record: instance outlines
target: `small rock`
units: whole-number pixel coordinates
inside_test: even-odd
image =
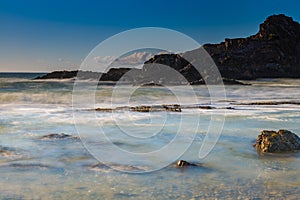
[[[208,109],[206,110],[213,109],[217,109],[215,107],[209,106],[200,106],[197,108],[204,109]]]
[[[131,107],[131,111],[140,112],[148,112],[152,111],[152,110],[151,106],[138,106],[134,107]]]
[[[76,139],[78,137],[74,137],[74,136],[62,133],[60,134],[51,134],[43,136],[42,139],[61,139],[72,138]]]
[[[184,160],[179,160],[176,164],[177,167],[181,167],[192,166],[198,166],[192,163],[190,163]]]
[[[174,104],[170,105],[162,105],[163,107],[166,111],[177,112],[181,112],[181,106],[178,104]]]
[[[256,144],[252,145],[258,150],[262,152],[274,153],[289,152],[300,150],[300,138],[295,134],[287,130],[272,131],[264,130],[258,137],[256,141]]]
[[[131,107],[130,110],[130,111],[139,112],[157,112],[161,111],[176,112],[181,112],[181,106],[177,104],[169,104],[171,105],[167,105],[147,106],[142,105],[142,106]]]
[[[96,108],[95,111],[106,112],[111,112],[114,110],[111,108]]]

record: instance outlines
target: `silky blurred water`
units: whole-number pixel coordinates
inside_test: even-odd
[[[137,89],[129,100],[121,95],[111,100],[113,86],[98,86],[95,96],[95,106],[83,104],[80,109],[72,109],[73,81],[33,81],[27,76],[15,77],[7,76],[0,79],[0,199],[171,199],[298,199],[300,192],[300,154],[259,155],[253,147],[257,136],[263,129],[287,129],[300,135],[300,105],[291,104],[269,105],[246,105],[241,103],[273,101],[295,102],[300,100],[300,81],[289,79],[260,80],[253,82],[251,86],[226,86],[226,101],[212,103],[216,109],[182,109],[182,113],[168,112],[140,113],[121,110],[114,112],[95,112],[91,109],[96,107],[107,108],[139,104],[143,101],[145,105],[164,103],[179,103],[170,88],[152,87],[145,87]],[[181,123],[183,134],[179,135],[178,149],[183,145],[194,142],[180,158],[200,165],[199,167],[177,168],[172,164],[155,172],[134,174],[117,171],[100,163],[87,151],[79,137],[85,137],[86,144],[104,148],[109,145],[96,131],[101,129],[113,144],[126,151],[147,153],[165,147],[176,135],[180,121],[184,116],[185,122]],[[202,160],[197,157],[212,116],[222,118],[225,111],[225,122],[221,137],[211,153]],[[161,160],[141,160],[136,163],[129,162],[123,155],[111,155],[108,151],[106,156],[114,156],[118,162],[106,163],[115,168],[127,171],[133,171],[137,168],[147,171],[153,163],[159,165]],[[193,88],[201,105],[210,105],[209,95],[206,86],[194,86]],[[64,133],[74,136],[73,138],[57,139],[43,139],[42,137],[51,133]],[[185,104],[189,102],[191,94],[179,86],[175,89],[182,92]],[[78,125],[88,131],[79,135],[75,125],[74,113],[75,111]],[[196,133],[193,132],[195,120],[200,123]],[[163,160],[173,156],[171,151],[170,155],[161,155]],[[126,93],[129,86],[125,86],[122,90]],[[87,84],[82,93],[89,89]],[[156,137],[150,137],[152,133]],[[225,109],[230,107],[235,109]],[[134,137],[129,137],[125,133]]]

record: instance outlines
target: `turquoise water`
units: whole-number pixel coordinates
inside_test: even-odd
[[[200,105],[211,105],[217,108],[212,110],[183,108],[181,113],[160,112],[148,113],[130,112],[123,110],[112,112],[95,112],[91,110],[96,107],[107,108],[139,104],[153,105],[179,102],[171,90],[178,90],[184,97],[181,102],[193,104],[189,92],[184,90],[184,87],[168,88],[153,87],[149,88],[138,88],[129,99],[119,94],[112,100],[113,86],[99,86],[95,93],[95,105],[84,104],[84,96],[82,105],[72,108],[73,81],[32,81],[25,77],[6,77],[0,79],[0,199],[7,199],[157,199],[298,199],[300,192],[300,154],[259,155],[252,146],[258,134],[265,129],[287,129],[300,135],[300,106],[292,104],[272,105],[243,105],[239,103],[274,101],[300,101],[300,80],[280,79],[254,81],[252,86],[226,86],[226,101],[210,101],[206,86],[194,86]],[[223,118],[225,112],[225,121],[221,136],[210,154],[203,159],[199,159],[198,154],[212,117],[217,121]],[[146,154],[167,146],[177,136],[175,147],[167,154],[162,154],[159,159],[146,156],[134,162],[128,157],[111,151],[107,138],[118,148],[127,152],[142,153]],[[174,166],[178,155],[182,159],[199,164],[199,167],[191,167],[179,169]],[[51,133],[64,133],[77,137],[62,139],[42,139],[42,137]],[[166,161],[173,163],[161,169],[149,172]],[[82,94],[89,90],[89,83],[87,82]],[[124,94],[131,88],[124,85]],[[182,152],[182,148],[191,144],[189,148]],[[103,131],[107,139],[98,133]],[[136,171],[145,173],[127,173]],[[229,106],[235,109],[224,109]],[[195,122],[199,126],[195,130]],[[102,158],[101,163],[96,158]]]

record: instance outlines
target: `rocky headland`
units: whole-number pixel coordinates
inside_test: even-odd
[[[204,48],[212,58],[221,73],[224,84],[244,84],[238,80],[254,80],[260,78],[300,78],[300,24],[290,17],[280,14],[270,16],[259,26],[259,30],[257,34],[245,38],[225,39],[225,41],[218,44],[206,44],[198,49],[180,54],[161,54],[157,55],[145,62],[142,69],[118,68],[112,68],[106,73],[67,71],[57,71],[35,78],[38,79],[56,79],[75,78],[77,74],[80,74],[80,79],[86,79],[95,78],[101,81],[118,81],[122,78],[124,82],[129,82],[136,85],[151,85],[176,84],[205,84],[206,79],[196,70],[193,64],[182,58],[191,55],[197,55],[198,51]],[[175,76],[171,78],[169,73],[162,70],[158,65],[165,65],[179,72],[180,76]],[[161,77],[156,77],[156,73],[162,75]],[[218,84],[221,80],[215,80]]]

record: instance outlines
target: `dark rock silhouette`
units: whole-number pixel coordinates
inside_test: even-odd
[[[203,47],[213,59],[219,70],[222,76],[228,79],[238,79],[242,80],[262,78],[300,78],[300,24],[296,22],[290,17],[281,14],[279,15],[273,15],[269,17],[260,25],[260,29],[258,33],[252,36],[245,38],[227,39],[219,44],[205,44]],[[198,72],[195,69],[192,64],[188,62],[178,54],[165,54],[161,55],[156,55],[144,64],[154,63],[158,63],[163,65],[167,65],[178,71],[190,82],[201,82],[202,78]],[[184,58],[186,54],[194,53],[196,56],[197,54],[196,50],[182,54]]]
[[[157,55],[145,62],[142,69],[118,68],[112,68],[106,73],[69,71],[56,71],[37,78],[35,79],[47,79],[54,78],[59,79],[76,77],[77,73],[81,75],[78,78],[84,79],[95,78],[101,81],[119,81],[128,82],[137,85],[145,85],[149,84],[153,86],[163,85],[200,84],[205,84],[209,79],[211,84],[218,84],[222,81],[226,84],[244,84],[235,80],[251,80],[259,78],[300,78],[300,24],[296,22],[290,17],[281,14],[269,16],[260,26],[258,33],[247,38],[225,39],[225,41],[218,44],[206,44],[199,48],[191,51],[180,54],[163,54]],[[218,77],[207,69],[195,70],[194,63],[203,63],[203,49],[207,51],[218,68],[223,78]],[[191,62],[186,61],[186,57],[193,58]]]
[[[49,79],[68,79],[75,78],[78,74],[78,78],[83,79],[96,79],[102,74],[100,73],[88,71],[79,71],[77,70],[73,71],[69,71],[63,70],[65,71],[56,71],[46,74],[45,75],[34,78],[34,80]]]
[[[264,130],[258,137],[254,146],[258,150],[262,152],[274,153],[289,152],[300,150],[300,138],[295,134],[287,130],[272,131]]]

